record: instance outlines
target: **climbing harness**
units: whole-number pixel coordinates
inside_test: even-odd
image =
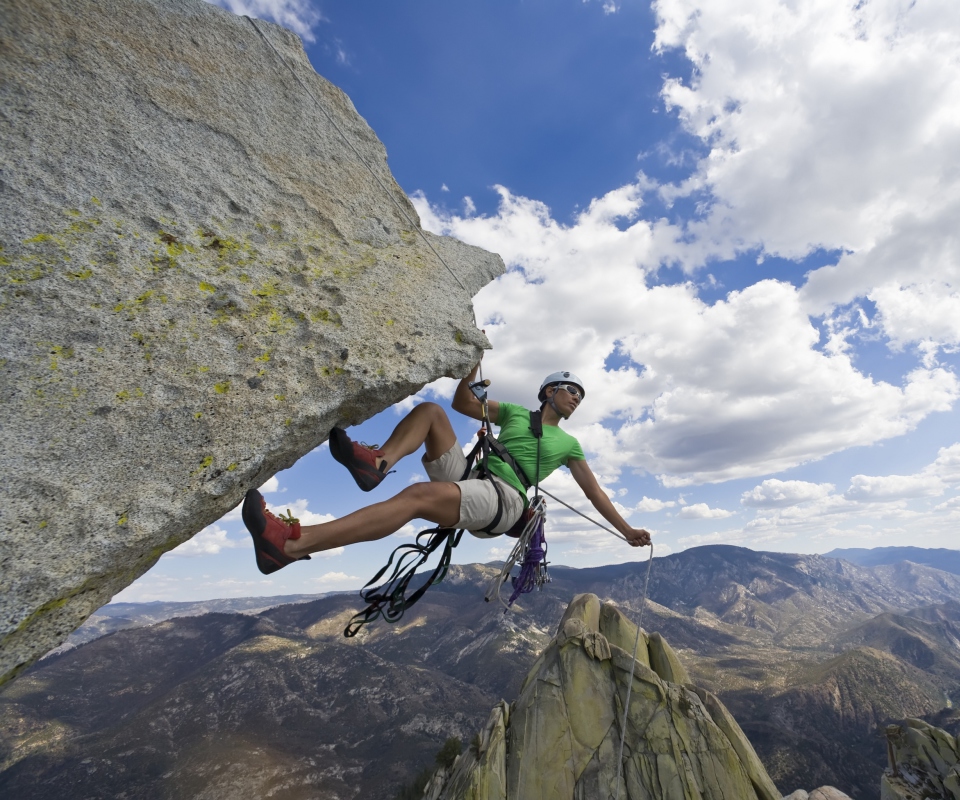
[[[465,286],[429,240],[420,226],[412,220],[395,196],[388,189],[369,163],[364,160],[358,150],[289,64],[281,57],[279,53],[262,31],[253,18],[247,16],[246,18],[275,55],[278,61],[284,65],[332,126],[340,135],[354,153],[362,165],[366,167],[381,188],[391,199],[413,230],[417,231],[429,248],[463,290],[467,291]]]

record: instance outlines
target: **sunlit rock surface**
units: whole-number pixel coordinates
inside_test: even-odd
[[[939,728],[917,719],[908,719],[904,725],[892,725],[887,727],[887,739],[889,744],[892,766],[883,776],[881,782],[881,800],[922,800],[926,798],[942,798],[946,800],[960,800],[960,739]]]
[[[235,506],[244,493],[321,444],[332,425],[356,424],[443,375],[460,376],[477,360],[486,340],[474,325],[471,295],[504,270],[498,256],[426,233],[450,271],[426,243],[416,213],[388,170],[385,149],[345,95],[314,72],[296,35],[276,26],[235,16],[200,0],[0,0],[0,220],[0,428],[5,436],[0,461],[0,612],[0,683],[64,639],[84,619],[173,548]]]
[[[611,604],[602,604],[594,594],[581,594],[573,600],[559,626],[558,632],[531,670],[515,703],[496,706],[486,725],[444,780],[433,779],[426,796],[433,800],[580,800],[617,796],[617,758],[623,733],[623,774],[619,797],[627,799],[668,798],[679,800],[780,800],[781,796],[734,719],[715,696],[691,684],[680,685],[669,678],[686,675],[675,654],[662,637],[641,635],[637,660],[632,657],[637,628]],[[621,725],[628,684],[633,681],[625,732]]]

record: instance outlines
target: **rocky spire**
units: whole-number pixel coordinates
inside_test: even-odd
[[[946,800],[960,800],[960,739],[921,720],[909,719],[902,725],[889,725],[886,730],[890,765],[881,782],[881,800],[922,800],[926,798],[942,798]]]
[[[782,797],[737,723],[715,695],[691,684],[675,652],[659,634],[642,635],[636,661],[631,658],[637,629],[612,603],[602,603],[594,594],[582,594],[573,599],[559,626],[557,634],[534,664],[515,703],[495,706],[483,730],[447,775],[436,774],[424,797],[432,800],[609,800],[617,795],[617,756],[623,735],[623,775],[620,796],[623,800],[666,798],[677,800],[778,800]],[[633,681],[626,730],[620,729],[628,682]]]

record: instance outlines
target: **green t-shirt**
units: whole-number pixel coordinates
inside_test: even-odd
[[[530,413],[525,407],[500,401],[498,415],[499,434],[497,438],[521,467],[531,483],[536,480],[537,440],[530,428]],[[540,468],[539,477],[541,482],[560,466],[567,466],[569,460],[586,460],[578,440],[556,426],[544,425],[540,449]],[[527,502],[526,491],[513,469],[507,464],[491,453],[488,463],[489,471],[516,488]]]

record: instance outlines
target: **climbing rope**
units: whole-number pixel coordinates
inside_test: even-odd
[[[340,135],[356,156],[360,163],[365,166],[383,190],[391,199],[411,227],[419,233],[421,237],[440,262],[447,270],[462,289],[467,291],[464,285],[443,258],[433,246],[419,225],[413,221],[391,191],[385,185],[369,163],[365,161],[358,150],[289,64],[282,57],[257,24],[254,19],[248,16],[246,18],[275,55],[278,61],[284,65],[321,112]]]
[[[630,700],[639,641],[641,634],[643,617],[646,603],[653,557],[653,545],[651,541],[645,581],[642,597],[635,641],[632,658],[630,680],[629,680],[620,733],[620,743],[617,762],[618,767],[617,774],[617,784],[615,800],[619,800],[620,794],[621,779],[623,770],[623,750],[626,732]]]
[[[544,494],[590,522],[600,528],[620,539],[624,541],[629,541],[624,535],[598,522],[545,490],[541,488],[540,491]]]
[[[516,543],[504,563],[499,574],[491,583],[485,595],[487,603],[495,598],[503,605],[506,613],[521,594],[530,592],[550,581],[546,571],[546,543],[544,535],[544,527],[546,515],[546,505],[542,497],[537,497],[530,503],[530,515]],[[518,563],[522,564],[520,574],[511,580],[514,590],[509,600],[505,602],[501,596],[501,588],[510,576],[513,568]]]

